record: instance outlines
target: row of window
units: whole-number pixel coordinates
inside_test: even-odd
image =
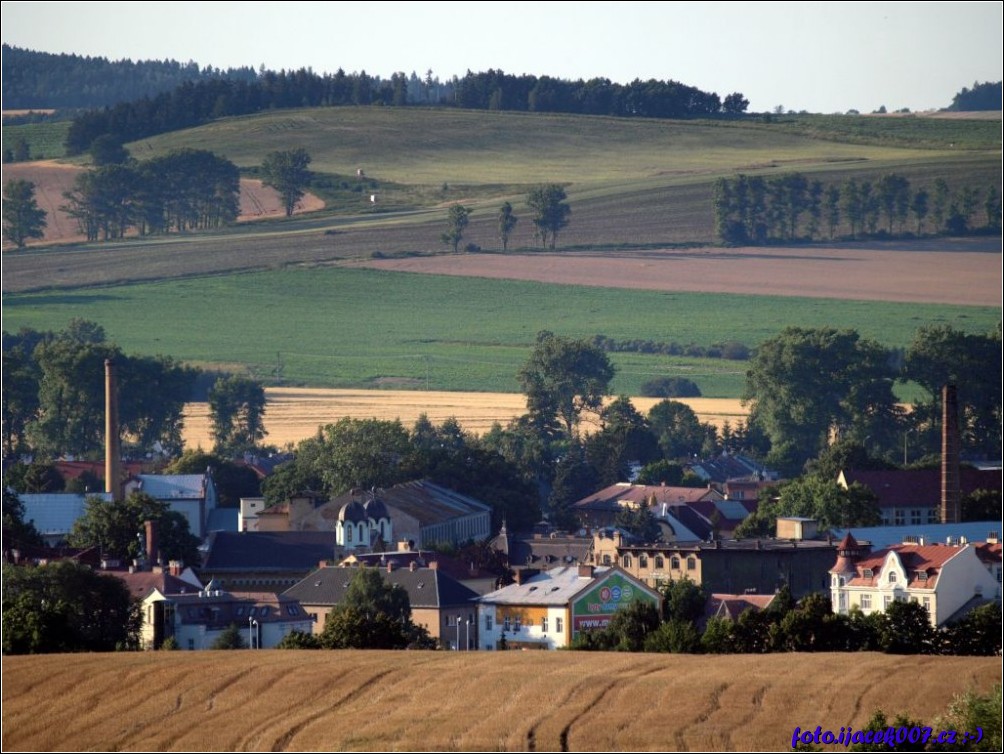
[[[665,568],[665,558],[661,555],[654,556],[654,570],[661,570]],[[630,569],[633,565],[633,557],[629,554],[623,554],[620,559],[622,566]],[[649,568],[649,559],[647,555],[643,554],[638,556],[638,565],[640,569],[645,569]],[[680,570],[681,566],[681,559],[677,556],[671,556],[670,559],[670,570]],[[686,558],[686,570],[696,570],[696,558],[692,556]],[[604,565],[610,565],[609,559],[609,555],[603,555]]]
[[[517,616],[510,618],[510,616],[505,616],[503,622],[503,632],[520,632],[523,625],[521,617]],[[547,616],[543,616],[540,620],[540,627],[541,633],[548,633],[549,629],[549,621]],[[563,632],[563,620],[561,616],[555,617],[554,624],[554,630],[559,634]],[[489,614],[485,614],[485,631],[491,631],[493,626],[492,616]],[[528,630],[533,627],[533,619],[528,619],[525,624]]]

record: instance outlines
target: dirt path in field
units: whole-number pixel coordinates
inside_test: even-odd
[[[1000,306],[1002,293],[1001,238],[974,238],[886,243],[817,245],[809,247],[734,248],[511,254],[467,254],[366,261],[363,266],[399,271],[645,290],[742,294],[987,306]]]
[[[505,423],[526,412],[525,396],[517,393],[490,393],[382,390],[315,389],[310,388],[267,388],[264,422],[268,435],[265,442],[281,447],[315,435],[319,426],[335,422],[342,418],[400,420],[408,430],[423,412],[436,425],[451,417],[455,417],[464,429],[479,435],[488,431],[495,422]],[[747,415],[739,400],[729,399],[678,399],[694,409],[701,421],[720,427],[727,419],[733,426]],[[212,448],[207,403],[190,403],[185,408],[184,442],[187,448]],[[631,399],[638,410],[644,415],[661,399],[640,397]]]
[[[47,225],[44,238],[29,242],[30,245],[86,241],[85,236],[81,234],[75,220],[60,209],[66,202],[62,194],[71,190],[78,174],[84,172],[84,168],[59,163],[55,159],[5,165],[3,172],[4,181],[11,179],[25,179],[35,184],[38,204],[46,213]],[[240,212],[238,223],[270,217],[279,217],[285,214],[278,193],[274,190],[264,186],[260,180],[242,178],[240,182]],[[315,211],[324,208],[324,202],[309,192],[304,197],[294,214]],[[4,243],[3,248],[7,250],[8,244]]]

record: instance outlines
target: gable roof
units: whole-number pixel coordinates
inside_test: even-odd
[[[741,595],[725,594],[712,594],[708,600],[705,611],[706,617],[723,617],[733,621],[738,620],[742,613],[749,609],[759,612],[769,606],[775,600],[776,594],[765,595],[745,594]]]
[[[317,567],[319,561],[333,559],[336,545],[336,531],[242,532],[219,531],[210,534],[208,550],[201,571],[207,572],[248,571],[260,572],[309,571]]]
[[[178,499],[202,499],[205,495],[205,485],[209,483],[210,478],[205,474],[160,475],[154,474],[139,474],[131,479],[139,482],[139,490],[159,500]]]
[[[386,583],[400,586],[407,591],[412,608],[441,608],[467,605],[477,597],[476,593],[436,568],[419,568],[415,567],[378,571]],[[297,600],[306,605],[336,605],[343,600],[350,583],[358,571],[358,567],[327,566],[314,570],[298,583],[285,591],[283,595]]]
[[[579,566],[560,566],[537,574],[520,583],[511,584],[482,596],[478,601],[483,603],[500,604],[546,606],[560,606],[568,604],[577,594],[611,571],[612,567],[598,566],[592,569],[589,576],[580,575]]]
[[[166,572],[139,571],[131,573],[124,571],[104,571],[103,573],[114,576],[124,582],[129,590],[134,600],[141,601],[151,594],[155,590],[166,596],[198,593],[201,587]]]
[[[841,472],[839,478],[849,485],[857,482],[868,488],[877,496],[879,508],[939,507],[941,497],[941,473],[939,469],[860,470],[850,469]],[[1002,490],[1002,473],[1000,469],[982,470],[967,466],[960,466],[960,488],[962,495],[968,495],[977,489]]]
[[[176,615],[182,624],[193,625],[205,625],[211,630],[226,628],[232,624],[246,628],[249,618],[261,623],[311,622],[310,616],[294,598],[266,593],[240,596],[223,591],[203,591],[189,594],[165,596],[165,600],[175,604]]]
[[[75,521],[85,513],[85,502],[88,497],[96,497],[108,502],[112,499],[111,493],[67,493],[29,493],[17,495],[24,508],[24,521],[33,523],[37,531],[44,536],[58,536],[68,534],[72,528]]]
[[[573,510],[590,510],[616,513],[626,505],[639,506],[648,503],[654,497],[658,513],[664,503],[668,506],[686,505],[705,500],[720,500],[724,497],[716,490],[706,487],[695,488],[658,485],[642,485],[627,483],[617,483],[581,499],[573,504]]]
[[[373,493],[350,492],[332,499],[327,505],[337,510],[353,502],[369,501],[373,496],[391,511],[397,510],[415,519],[422,526],[432,525],[456,518],[492,512],[490,506],[478,500],[425,480],[419,480],[399,484],[389,488],[377,490]]]
[[[848,581],[848,585],[859,586],[879,586],[880,574],[890,554],[895,554],[906,574],[908,586],[913,588],[934,589],[942,569],[947,562],[961,553],[966,548],[946,545],[918,545],[904,544],[877,551],[856,561],[856,575]]]

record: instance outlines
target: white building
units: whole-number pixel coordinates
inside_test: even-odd
[[[984,543],[928,544],[922,541],[897,545],[871,553],[870,547],[860,545],[852,534],[847,534],[838,547],[838,559],[831,571],[831,593],[834,612],[846,615],[855,607],[865,614],[884,611],[894,600],[919,602],[928,609],[932,625],[938,627],[952,620],[962,609],[984,601],[1001,601],[1001,547],[998,542]]]
[[[127,496],[133,492],[141,492],[168,504],[171,510],[182,514],[188,522],[191,533],[201,539],[205,539],[208,529],[207,524],[209,515],[217,506],[217,497],[214,483],[211,474],[160,475],[141,474],[129,478],[124,485],[124,494]]]

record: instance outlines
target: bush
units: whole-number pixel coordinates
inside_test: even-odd
[[[645,382],[641,387],[641,395],[647,397],[667,398],[686,397],[700,397],[702,394],[697,384],[687,378],[671,377],[660,377]]]

